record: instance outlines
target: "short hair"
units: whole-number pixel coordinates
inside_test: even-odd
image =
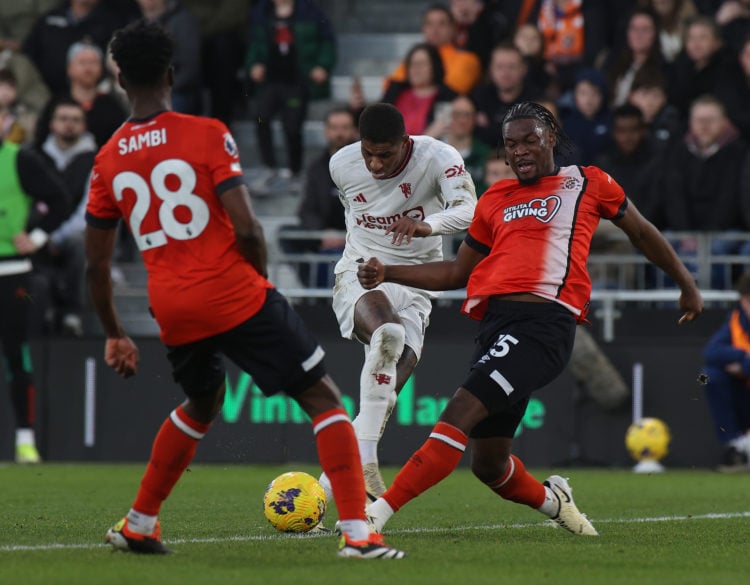
[[[72,44],[69,48],[66,55],[66,63],[70,63],[79,53],[85,50],[92,50],[98,55],[100,62],[103,62],[103,53],[100,47],[87,41],[80,41]]]
[[[60,107],[74,107],[80,110],[84,113],[84,119],[85,117],[85,111],[83,107],[79,102],[72,98],[63,96],[55,100],[53,104],[51,110],[51,114],[53,118],[56,111]]]
[[[557,140],[554,149],[555,154],[566,154],[571,152],[573,148],[571,140],[563,130],[562,127],[553,114],[546,108],[540,104],[535,102],[516,102],[508,111],[503,119],[501,127],[501,133],[507,123],[521,119],[534,119],[556,135]]]
[[[636,75],[631,86],[630,92],[632,93],[641,89],[658,89],[666,94],[667,88],[666,80],[663,74],[652,70],[643,72],[643,75]]]
[[[114,33],[109,46],[113,58],[125,79],[136,86],[151,87],[158,85],[163,79],[171,64],[174,48],[174,41],[167,31],[159,24],[139,19]]]
[[[356,124],[356,116],[354,112],[349,108],[345,106],[337,106],[330,109],[325,113],[324,120],[325,123],[328,124],[332,116],[342,114],[347,115],[351,118],[352,122]]]
[[[455,19],[449,7],[439,3],[433,3],[426,8],[423,13],[423,19],[428,14],[432,12],[441,12],[445,14],[448,18],[451,24],[455,24]]]
[[[410,48],[404,60],[407,70],[414,54],[418,51],[426,51],[432,70],[432,82],[436,84],[443,83],[445,75],[444,65],[438,49],[434,46],[427,43],[418,43]]]
[[[695,107],[701,105],[706,105],[715,106],[720,112],[723,117],[727,118],[727,112],[724,103],[712,94],[702,94],[693,100],[690,105],[690,113],[692,113]]]
[[[615,108],[612,112],[612,118],[613,120],[625,118],[637,118],[641,124],[645,123],[642,111],[636,106],[630,103],[625,103]]]
[[[380,144],[384,143],[393,144],[399,141],[405,134],[405,126],[403,116],[399,110],[393,105],[385,103],[376,103],[368,106],[362,111],[359,120],[359,131],[361,139]]]

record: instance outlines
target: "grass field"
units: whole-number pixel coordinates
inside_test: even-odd
[[[408,551],[409,557],[402,561],[356,561],[336,558],[336,540],[334,536],[296,537],[276,533],[263,517],[261,503],[266,484],[289,467],[196,465],[183,477],[161,513],[163,538],[177,554],[156,558],[111,552],[102,542],[106,529],[128,510],[142,471],[143,465],[51,464],[24,467],[9,464],[0,467],[0,491],[3,505],[0,515],[0,585],[69,584],[254,584],[457,584],[637,584],[736,584],[746,582],[750,573],[750,475],[722,475],[706,471],[669,471],[658,475],[636,475],[627,470],[566,469],[579,506],[591,518],[601,535],[589,538],[573,536],[544,522],[539,512],[500,500],[462,469],[403,509],[387,526],[388,541]],[[330,509],[326,524],[333,525],[336,509]],[[542,480],[550,470],[531,470]],[[295,467],[317,475],[316,467]],[[395,469],[385,469],[386,481],[393,477]]]

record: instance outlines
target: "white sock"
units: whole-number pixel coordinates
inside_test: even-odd
[[[385,499],[381,497],[367,506],[368,515],[370,516],[378,532],[381,532],[386,523],[393,516],[394,511]]]
[[[127,515],[128,525],[128,529],[139,534],[149,535],[153,533],[155,529],[157,518],[157,516],[151,516],[140,513],[131,508]]]
[[[35,446],[35,433],[33,429],[29,428],[17,428],[16,431],[16,446],[26,445],[30,445]]]
[[[347,535],[352,540],[358,541],[369,540],[369,529],[366,521],[362,520],[340,520],[340,525],[342,533]]]
[[[326,496],[327,501],[329,504],[334,501],[332,485],[329,479],[325,473],[322,473],[318,480],[324,491]]]
[[[405,329],[401,324],[386,323],[373,331],[360,378],[360,402],[359,413],[353,422],[356,435],[359,440],[379,441],[392,406],[391,402],[395,393],[396,379],[396,365],[403,351],[405,339]]]
[[[363,465],[369,463],[378,463],[377,450],[378,444],[378,440],[358,439],[361,461]]]
[[[560,501],[557,495],[553,492],[551,488],[545,485],[545,499],[542,505],[537,509],[550,518],[552,518],[558,515],[560,510]]]

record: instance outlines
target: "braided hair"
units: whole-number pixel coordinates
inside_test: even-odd
[[[502,123],[502,129],[509,122],[521,119],[533,119],[552,132],[556,137],[556,144],[554,150],[554,155],[570,154],[574,149],[573,142],[563,130],[560,124],[552,113],[542,105],[535,102],[517,102],[508,111],[504,117]]]

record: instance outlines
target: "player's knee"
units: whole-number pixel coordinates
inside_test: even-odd
[[[386,361],[394,363],[398,361],[403,351],[405,343],[405,329],[403,325],[389,322],[382,325],[373,332],[370,342],[370,351],[374,352]]]
[[[508,463],[508,459],[494,457],[490,458],[478,457],[472,457],[471,464],[471,469],[474,476],[484,483],[491,483],[496,481],[504,475],[506,471]]]

